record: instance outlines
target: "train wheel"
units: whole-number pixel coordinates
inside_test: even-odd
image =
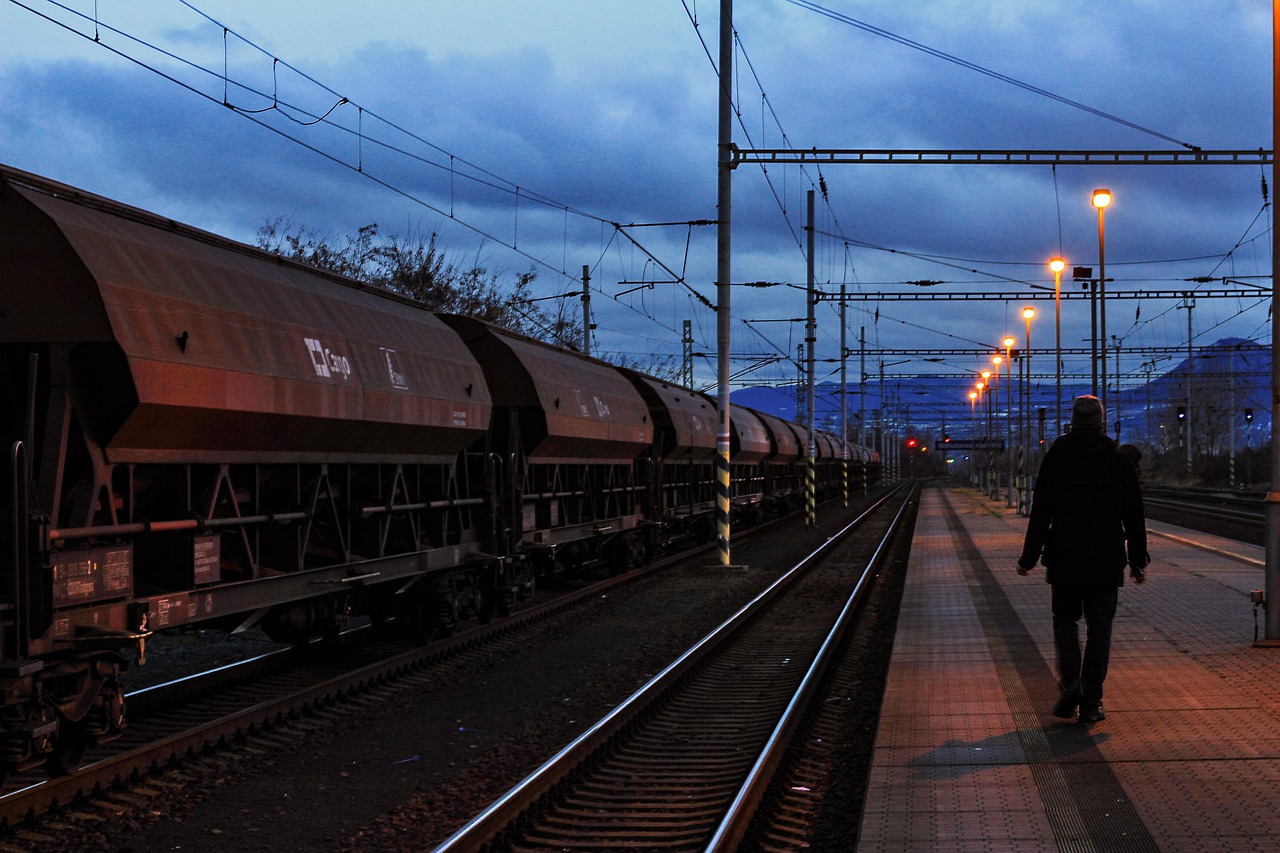
[[[477,592],[478,601],[477,610],[477,619],[482,624],[489,624],[497,613],[499,609],[499,600],[501,596],[493,580],[487,580],[479,588]]]
[[[432,613],[430,605],[430,595],[417,595],[413,599],[408,609],[408,624],[411,637],[414,642],[421,645],[428,643],[432,637]]]
[[[58,732],[53,741],[52,750],[47,756],[45,762],[46,770],[50,776],[57,777],[69,775],[74,772],[83,760],[89,739],[82,725],[63,722],[59,727]]]
[[[436,593],[425,593],[416,597],[410,606],[410,629],[414,641],[424,645],[434,639],[451,637],[457,626],[455,606],[452,596]]]
[[[443,639],[451,637],[457,628],[457,604],[453,595],[445,594],[438,594],[427,597],[431,604],[433,624],[433,637]]]

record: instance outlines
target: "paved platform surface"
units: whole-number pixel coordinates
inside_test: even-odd
[[[1263,549],[1150,521],[1148,581],[1121,589],[1104,703],[1108,718],[1090,727],[1049,714],[1056,696],[1049,589],[1040,566],[1027,578],[1015,573],[1026,520],[968,488],[926,487],[922,500],[857,850],[863,851],[1280,851],[1280,649],[1254,648],[1255,616],[1248,592],[1263,588]]]

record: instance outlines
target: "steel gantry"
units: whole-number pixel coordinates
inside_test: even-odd
[[[1024,291],[938,290],[896,293],[876,292],[842,294],[819,291],[814,298],[818,301],[871,302],[952,301],[1013,301],[1054,300],[1054,289],[1047,288]],[[1107,299],[1131,300],[1183,299],[1189,296],[1198,299],[1233,298],[1270,299],[1270,289],[1245,285],[1234,288],[1213,288],[1200,290],[1187,288],[1124,290],[1108,291]],[[1062,301],[1090,299],[1090,294],[1087,290],[1069,291],[1064,287],[1061,292]]]
[[[1272,151],[1264,149],[1246,150],[1208,150],[1195,148],[1167,150],[1083,150],[1007,149],[913,149],[768,148],[745,149],[731,146],[730,169],[746,164],[822,164],[1007,165],[1147,165],[1160,166],[1183,165],[1267,165],[1272,163]]]

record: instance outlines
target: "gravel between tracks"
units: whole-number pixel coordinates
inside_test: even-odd
[[[603,715],[837,528],[836,512],[826,512],[816,531],[804,532],[797,522],[785,522],[759,542],[734,545],[734,559],[751,567],[747,571],[710,567],[661,574],[634,584],[591,607],[549,623],[542,642],[495,657],[484,670],[438,682],[423,690],[404,693],[358,721],[346,720],[287,739],[250,760],[228,762],[216,778],[200,771],[198,784],[151,796],[57,845],[41,844],[42,850],[102,850],[135,853],[181,850],[293,851],[300,849],[347,851],[428,849],[541,763],[553,751]]]

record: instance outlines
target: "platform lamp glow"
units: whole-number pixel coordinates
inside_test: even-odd
[[[1062,368],[1061,341],[1061,322],[1060,301],[1061,275],[1066,266],[1066,260],[1060,257],[1050,258],[1049,267],[1055,278],[1055,366],[1056,412],[1056,435],[1062,435],[1062,390],[1061,386]]]
[[[1032,473],[1031,450],[1033,443],[1032,439],[1031,402],[1032,391],[1031,386],[1032,377],[1031,370],[1031,321],[1037,315],[1033,307],[1025,307],[1021,313],[1025,323],[1025,353],[1023,362],[1026,378],[1023,394],[1023,411],[1024,437],[1021,443],[1021,472],[1023,496],[1021,505],[1029,512],[1030,504],[1030,484]]]
[[[1014,484],[1012,438],[1012,425],[1013,413],[1011,401],[1011,368],[1012,364],[1011,353],[1013,347],[1016,343],[1016,339],[1011,336],[1005,336],[1001,342],[1005,349],[1004,359],[1006,366],[1006,405],[1007,409],[1006,418],[1006,460],[1008,472],[1006,498],[1006,507],[1011,509],[1014,505],[1014,498],[1013,494]]]
[[[1105,411],[1107,400],[1107,343],[1105,301],[1105,209],[1112,203],[1113,197],[1112,192],[1104,187],[1093,190],[1092,203],[1098,213],[1099,259],[1098,301],[1099,309],[1099,335],[1100,339],[1098,343],[1100,356],[1100,399]]]

